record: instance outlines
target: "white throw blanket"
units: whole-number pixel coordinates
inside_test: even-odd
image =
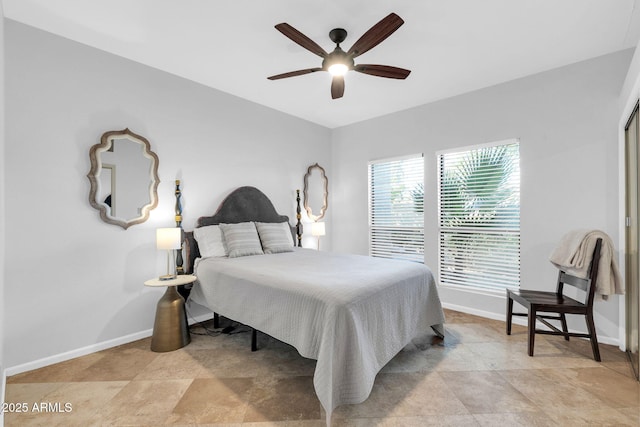
[[[550,261],[557,267],[575,276],[586,278],[597,239],[601,237],[602,241],[595,292],[605,300],[612,294],[624,294],[624,286],[615,258],[615,250],[611,238],[604,232],[597,230],[587,230],[581,229],[572,231],[564,235],[550,256]]]

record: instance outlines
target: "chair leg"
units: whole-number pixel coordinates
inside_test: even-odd
[[[536,322],[536,312],[535,308],[531,307],[528,313],[528,355],[533,357],[534,351],[535,334]]]
[[[562,325],[562,329],[565,335],[564,336],[565,340],[568,341],[569,341],[570,338],[568,334],[568,329],[567,324],[566,317],[565,313],[560,313],[561,323]]]
[[[507,297],[506,318],[506,333],[507,335],[511,335],[512,323],[513,301],[509,293],[509,291],[507,291]]]
[[[595,326],[592,315],[587,313],[586,317],[586,321],[593,353],[594,355],[594,359],[599,362],[601,361]]]

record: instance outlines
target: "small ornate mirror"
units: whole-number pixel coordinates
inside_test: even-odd
[[[306,211],[310,219],[317,221],[323,218],[327,208],[328,188],[328,181],[324,169],[316,163],[316,164],[309,166],[308,170],[304,177],[304,188],[303,193],[304,197],[303,204]]]
[[[154,209],[158,204],[157,193],[157,187],[159,183],[158,171],[158,157],[150,148],[148,140],[143,137],[132,132],[128,128],[120,131],[110,131],[103,134],[101,138],[101,143],[91,147],[90,152],[91,169],[87,176],[91,184],[89,199],[91,206],[98,210],[103,221],[120,226],[126,229],[132,225],[144,222],[148,219],[150,210]]]

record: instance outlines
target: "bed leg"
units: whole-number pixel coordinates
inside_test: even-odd
[[[251,347],[251,351],[253,352],[257,351],[257,333],[256,329],[252,328]]]
[[[213,312],[213,325],[214,329],[215,329],[219,328],[219,317],[218,313]]]

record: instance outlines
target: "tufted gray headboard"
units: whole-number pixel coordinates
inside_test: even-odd
[[[238,188],[229,194],[222,202],[215,213],[211,216],[206,216],[200,217],[197,221],[196,227],[215,225],[222,223],[238,223],[251,221],[272,223],[289,222],[288,216],[278,214],[269,198],[257,188],[249,186],[244,186]],[[185,273],[189,274],[193,273],[193,267],[196,258],[200,256],[199,249],[192,232],[185,232],[185,256],[186,260]],[[297,224],[299,225],[291,227],[292,236],[299,246],[302,232],[301,224]],[[298,196],[298,211],[300,209]]]

